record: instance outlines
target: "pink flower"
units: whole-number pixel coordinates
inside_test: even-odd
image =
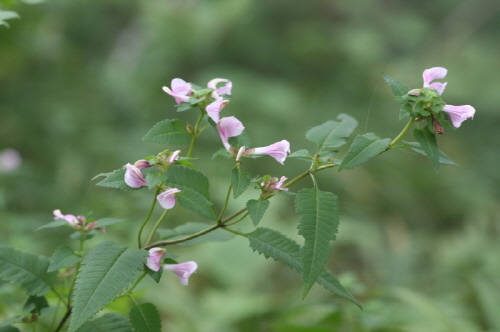
[[[148,161],[144,159],[142,159],[135,162],[134,165],[138,170],[140,170],[151,167],[153,165],[150,165]]]
[[[189,96],[192,92],[191,88],[191,84],[190,84],[179,78],[175,78],[171,81],[171,85],[172,89],[167,88],[169,87],[164,86],[163,89],[165,92],[174,97],[177,104],[181,103],[182,102],[188,102],[189,100]]]
[[[278,182],[272,185],[273,189],[277,190],[288,191],[288,188],[284,188],[280,187],[284,184],[283,183],[288,179],[284,176],[282,176]]]
[[[126,169],[124,180],[127,185],[132,188],[139,188],[147,185],[146,181],[144,177],[140,171],[138,167],[134,166],[129,163],[125,165]]]
[[[227,151],[229,151],[230,147],[228,140],[231,137],[239,136],[243,132],[244,128],[243,124],[239,120],[232,116],[233,117],[227,117],[220,119],[217,123],[217,128],[222,141]]]
[[[0,171],[7,172],[13,171],[14,170],[18,168],[21,164],[21,156],[16,150],[8,148],[9,149],[5,149],[0,152]]]
[[[212,89],[214,89],[214,91],[212,95],[213,98],[218,98],[220,94],[221,95],[231,95],[232,83],[232,82],[226,79],[219,78],[215,78],[208,82],[207,86]],[[223,86],[217,89],[216,85],[222,82],[228,82]]]
[[[174,272],[177,276],[179,279],[181,284],[186,286],[187,284],[188,286],[188,279],[192,273],[194,273],[198,267],[196,262],[192,261],[188,261],[188,262],[177,264],[164,264],[163,266],[164,270],[168,270]]]
[[[288,141],[287,140],[283,140],[275,143],[265,147],[261,147],[255,148],[252,154],[266,154],[274,158],[279,162],[283,164],[287,156],[287,153],[291,152],[290,151],[290,145]]]
[[[159,271],[161,264],[162,259],[163,259],[167,252],[165,249],[156,247],[149,250],[149,256],[147,259],[147,264],[146,262],[147,267],[154,271]]]
[[[59,209],[53,211],[54,217],[55,215],[54,220],[64,220],[68,223],[67,224],[73,227],[79,228],[81,224],[83,224],[84,223],[80,220],[84,218],[82,217],[78,218],[75,216],[70,214],[66,215],[63,215]]]
[[[172,209],[174,206],[176,202],[175,195],[182,191],[176,188],[171,188],[161,193],[157,196],[157,199],[160,205],[165,209]]]
[[[170,165],[174,163],[177,160],[180,153],[180,150],[177,150],[175,151],[169,156],[167,161]]]
[[[206,107],[206,111],[209,117],[216,123],[218,122],[220,118],[219,113],[229,102],[229,100],[225,100],[221,97],[218,97],[216,101],[213,102]]]
[[[437,91],[440,95],[443,93],[447,83],[435,82],[431,83],[433,80],[438,79],[443,79],[446,75],[448,70],[442,67],[432,67],[434,68],[426,69],[423,73],[424,87],[437,90]]]
[[[451,120],[454,127],[459,128],[462,122],[469,118],[471,118],[475,115],[475,110],[472,106],[468,105],[455,106],[451,105],[446,105],[443,107],[443,111],[447,112],[449,115]]]

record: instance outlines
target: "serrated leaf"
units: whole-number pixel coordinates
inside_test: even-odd
[[[55,278],[55,273],[51,272],[47,272],[49,265],[49,260],[45,257],[40,256],[30,253],[24,252],[8,247],[0,247],[0,279],[19,285],[22,288],[30,295],[34,295],[41,296],[46,294],[51,290],[51,285]]]
[[[190,134],[186,131],[184,124],[181,120],[176,119],[172,120],[167,119],[159,122],[143,137],[142,141],[147,142],[151,142],[175,146],[185,146],[190,144],[192,138]]]
[[[159,229],[158,232],[162,240],[175,240],[198,233],[210,227],[207,223],[197,222],[189,222],[179,226],[174,229]],[[235,235],[220,228],[207,233],[185,242],[179,243],[181,245],[188,245],[197,244],[205,242],[226,241],[234,237]]]
[[[153,167],[151,167],[142,171],[148,187],[148,189],[150,189],[154,188],[159,185],[163,182],[166,181],[167,177],[166,174],[161,172],[157,169]]]
[[[132,308],[129,313],[129,317],[132,324],[136,332],[161,332],[161,320],[160,315],[156,307],[151,303],[142,303]]]
[[[233,188],[233,196],[235,199],[241,195],[248,187],[250,185],[251,179],[251,178],[250,174],[245,172],[241,172],[240,168],[236,166],[231,172],[230,179],[231,177],[231,184]]]
[[[134,332],[131,324],[127,318],[119,314],[115,313],[107,313],[102,316],[96,319],[87,322],[80,327],[76,332]]]
[[[48,308],[49,306],[47,299],[43,296],[38,296],[31,295],[28,299],[23,308],[23,311],[28,311],[31,313],[35,313],[40,314],[41,310],[45,308]]]
[[[385,151],[389,145],[391,141],[389,138],[381,139],[373,133],[366,133],[368,134],[358,135],[353,142],[349,150],[339,166],[338,171],[342,170],[344,168],[351,169],[365,162],[381,153]]]
[[[346,114],[340,114],[337,119],[341,121],[339,122],[330,120],[309,130],[306,134],[306,138],[317,145],[317,153],[321,153],[322,150],[339,147],[346,143],[348,138],[356,127],[358,123],[354,118]]]
[[[75,264],[82,260],[83,258],[75,255],[73,249],[66,245],[62,245],[56,249],[50,259],[50,264],[47,271],[50,272],[58,270]]]
[[[189,188],[183,188],[181,192],[176,195],[176,199],[179,204],[185,208],[199,214],[205,218],[209,220],[215,221],[217,219],[212,208],[213,204],[208,200],[200,193]]]
[[[78,275],[73,296],[73,311],[68,332],[74,332],[117,296],[121,294],[129,285],[136,281],[140,274],[144,269],[144,265],[148,256],[148,251],[141,249],[133,249],[120,246],[108,241],[99,244],[92,249],[83,261],[82,266]]]
[[[301,215],[299,223],[299,235],[303,236],[305,240],[304,244],[300,251],[301,255],[301,261],[303,282],[304,298],[324,268],[330,253],[330,241],[335,240],[339,222],[338,198],[332,193],[321,191],[316,187],[309,189],[303,189],[298,192],[295,200],[296,210]]]
[[[268,200],[259,200],[251,199],[253,200],[249,200],[246,204],[251,219],[252,219],[254,227],[255,225],[256,227],[264,215],[270,203]]]
[[[276,231],[262,227],[261,227],[246,235],[250,242],[250,247],[267,258],[271,257],[275,260],[301,273],[302,269],[300,261],[300,245],[284,235]],[[355,298],[346,290],[330,272],[324,269],[317,280],[318,283],[333,293],[350,301],[361,307]]]
[[[399,116],[399,120],[401,120],[405,118],[405,117],[409,117],[412,111],[412,107],[411,104],[407,103],[404,103],[401,107]]]
[[[382,73],[383,79],[387,82],[391,89],[393,94],[398,102],[403,102],[402,97],[410,91],[410,88],[409,88],[403,83],[399,81],[384,73]]]
[[[404,147],[408,147],[419,154],[426,155],[426,154],[421,148],[420,143],[416,142],[404,142],[406,143],[402,146]],[[457,164],[450,159],[446,154],[439,150],[439,162],[442,164],[457,166]]]
[[[218,150],[212,155],[212,159],[213,159],[217,157],[223,157],[227,159],[232,159],[233,157],[233,156],[229,154],[227,150],[224,148],[222,148]]]
[[[177,112],[181,112],[189,110],[194,107],[188,102],[183,102],[179,104],[178,104],[177,108]]]
[[[95,185],[106,187],[113,188],[130,191],[133,190],[137,190],[140,188],[132,188],[127,185],[124,180],[124,176],[126,171],[123,167],[119,169],[108,173],[102,173],[96,176],[91,180],[93,180],[98,177],[103,176],[106,178],[102,180]]]
[[[311,157],[308,150],[304,149],[300,149],[292,153],[287,157],[290,158],[296,158],[310,163],[311,162],[314,160],[313,157]]]
[[[54,228],[63,226],[67,225],[67,222],[64,220],[55,220],[47,224],[41,226],[34,230],[35,231],[37,231],[46,228]]]
[[[436,134],[431,131],[428,126],[427,126],[422,129],[415,129],[413,132],[414,137],[419,144],[421,148],[425,153],[425,154],[431,162],[436,172],[439,171],[440,162],[439,161],[440,156],[439,155],[439,150],[437,145]]]

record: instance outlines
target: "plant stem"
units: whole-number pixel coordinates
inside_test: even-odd
[[[413,119],[410,119],[406,125],[400,133],[389,145],[387,149],[392,149],[397,142],[404,136],[413,124],[414,123]]]
[[[193,134],[192,138],[186,157],[190,157],[192,153],[195,143],[200,132],[200,128],[201,122],[203,118],[204,114],[203,110],[200,106],[200,112],[201,110],[200,116],[197,121],[195,125]]]
[[[220,214],[219,215],[218,220],[221,220],[227,208],[230,196],[231,191],[232,189],[232,185],[229,185],[229,186],[225,201],[223,208]]]
[[[158,220],[155,224],[146,242],[146,246],[151,241],[158,228],[162,221],[163,221],[170,210],[168,209],[166,209],[162,214]]]
[[[185,237],[180,239],[167,241],[161,241],[148,245],[145,246],[144,249],[148,250],[154,247],[158,247],[163,246],[175,244],[184,242],[200,236],[210,232],[222,226],[218,225],[220,224],[216,224],[206,229],[191,235]]]
[[[146,218],[143,222],[140,228],[138,235],[138,248],[141,248],[142,246],[141,239],[143,230],[146,224],[149,220],[151,216],[153,211],[156,204],[156,197],[159,193],[163,184],[163,181],[158,187],[155,193],[151,207]]]

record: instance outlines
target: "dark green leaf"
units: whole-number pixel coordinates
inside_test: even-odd
[[[85,258],[82,266],[78,275],[73,297],[73,311],[68,332],[75,331],[117,296],[121,294],[130,284],[137,280],[144,268],[148,255],[148,251],[141,249],[135,249],[122,247],[108,241],[96,245]]]
[[[393,94],[398,102],[403,102],[402,97],[410,91],[410,88],[409,88],[403,83],[395,79],[384,73],[382,73],[383,79],[387,82],[391,89]]]
[[[49,306],[47,299],[43,296],[37,296],[31,295],[28,299],[23,308],[23,311],[28,311],[31,313],[35,313],[40,314],[41,310],[45,308],[48,308]]]
[[[167,177],[165,173],[163,173],[159,170],[153,167],[146,169],[142,171],[144,175],[144,177],[148,186],[148,190],[154,188],[159,185],[163,182],[166,181]]]
[[[231,184],[233,188],[233,197],[236,198],[242,194],[248,187],[251,181],[251,177],[249,173],[243,172],[242,173],[240,169],[241,168],[237,167],[231,171]]]
[[[79,328],[76,332],[134,332],[133,328],[128,319],[120,314],[114,313],[107,313],[102,316],[94,320],[88,321]],[[136,332],[140,331],[135,331]]]
[[[153,304],[149,303],[142,303],[132,308],[129,314],[130,320],[136,332],[161,332],[161,320],[160,315],[157,309]]]
[[[171,120],[166,119],[158,123],[146,134],[142,140],[145,142],[152,142],[169,145],[176,146],[185,146],[190,144],[191,140],[191,135],[186,131],[184,123],[180,120],[177,119]]]
[[[197,213],[209,220],[215,221],[217,219],[212,208],[213,204],[208,200],[200,193],[189,188],[185,188],[180,191],[176,196],[177,201],[180,205],[187,209]]]
[[[100,186],[120,189],[123,190],[138,190],[138,188],[132,188],[127,185],[124,180],[124,176],[126,171],[124,167],[109,173],[102,173],[96,176],[91,180],[93,180],[98,177],[103,176],[107,177],[101,181],[96,185]]]
[[[0,247],[0,279],[16,284],[23,288],[30,295],[36,295],[41,296],[46,294],[50,291],[51,285],[55,278],[55,272],[48,273],[49,261],[46,257],[39,256],[31,253],[24,252],[8,247]]]
[[[50,264],[47,271],[50,272],[58,270],[75,264],[82,260],[82,257],[76,256],[74,253],[73,249],[66,245],[62,245],[57,248],[53,254],[50,259]]]
[[[399,116],[399,120],[400,120],[406,117],[409,117],[412,111],[412,107],[411,104],[408,103],[404,103],[401,107]]]
[[[312,286],[316,281],[323,270],[330,253],[330,241],[335,240],[339,222],[338,198],[332,193],[321,191],[316,187],[309,189],[303,189],[298,192],[296,198],[296,210],[301,216],[299,223],[299,234],[303,236],[305,240],[304,246],[301,249],[301,260],[304,292],[304,298]]]
[[[249,214],[254,226],[257,226],[260,221],[261,220],[270,204],[268,200],[257,200],[253,199],[248,201],[246,205],[248,209]]]
[[[428,126],[427,126],[422,129],[416,129],[413,131],[414,137],[419,144],[421,148],[425,153],[425,154],[431,162],[435,170],[438,171],[440,164],[439,158],[440,160],[439,150],[437,145],[436,134],[431,131]]]
[[[17,328],[12,326],[12,325],[9,325],[5,326],[0,326],[0,332],[19,332],[21,331]],[[1,21],[0,23],[1,25]]]
[[[355,119],[345,114],[340,114],[337,119],[341,122],[333,121],[328,121],[323,124],[310,129],[306,134],[306,138],[310,141],[317,144],[317,153],[321,153],[323,150],[332,148],[339,147],[346,143],[347,139],[356,127],[358,123]]]
[[[168,169],[167,176],[167,185],[181,189],[189,188],[203,195],[206,199],[210,200],[209,191],[209,181],[207,177],[202,173],[194,169],[178,165],[173,165]]]
[[[163,273],[163,269],[161,267],[158,271],[154,271],[148,268],[147,267],[146,271],[149,276],[157,283],[159,283],[160,280]]]
[[[389,145],[391,141],[389,138],[381,139],[373,133],[369,133],[362,135],[358,135],[353,142],[350,148],[342,162],[340,164],[338,169],[339,171],[344,168],[351,169],[365,162],[381,153],[385,151]]]
[[[426,154],[421,148],[421,147],[420,143],[416,142],[404,142],[406,143],[402,146],[410,148],[416,152],[422,154],[422,155],[426,155]],[[452,161],[448,156],[441,151],[439,151],[439,162],[442,164],[457,166],[457,164]]]

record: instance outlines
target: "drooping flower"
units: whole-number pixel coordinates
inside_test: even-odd
[[[285,188],[281,187],[287,179],[285,176],[282,176],[279,181],[275,183],[272,185],[275,190],[288,191],[288,188]]]
[[[172,209],[174,206],[176,202],[175,195],[182,191],[176,188],[171,188],[164,191],[157,196],[157,199],[160,205],[165,209]]]
[[[21,156],[16,150],[8,148],[9,149],[5,149],[0,152],[0,171],[5,172],[9,172],[14,170],[20,167],[21,163]]]
[[[191,86],[191,84],[186,82],[183,80],[179,78],[174,78],[171,82],[171,89],[165,86],[163,88],[164,91],[175,98],[176,103],[178,104],[182,102],[187,102],[189,101],[189,97],[192,93]]]
[[[146,262],[147,267],[154,271],[159,271],[159,270],[161,266],[162,259],[163,259],[167,252],[165,249],[157,247],[156,247],[149,250],[149,256],[147,259],[147,264]]]
[[[206,107],[206,111],[209,117],[216,123],[220,120],[220,116],[219,114],[222,109],[229,103],[229,100],[225,100],[221,97],[218,97],[217,99]]]
[[[231,95],[232,83],[232,82],[227,79],[220,78],[216,78],[208,82],[207,86],[212,89],[214,89],[214,93],[213,91],[212,96],[214,98],[218,98],[220,94],[221,95]],[[217,89],[217,84],[223,82],[228,82],[223,86]]]
[[[85,221],[81,220],[84,217],[80,217],[79,221],[79,218],[71,214],[63,215],[59,209],[53,211],[54,217],[55,215],[54,220],[64,220],[68,223],[67,224],[73,227],[80,228],[80,226],[85,223],[83,222]]]
[[[265,147],[259,147],[252,150],[247,150],[251,152],[250,154],[266,154],[274,158],[279,162],[283,164],[287,156],[288,155],[286,154],[290,152],[290,144],[287,140],[283,140],[275,143]]]
[[[447,69],[446,69],[442,67],[432,67],[434,68],[426,69],[423,73],[424,87],[437,90],[437,91],[440,95],[443,93],[447,83],[435,82],[431,82],[436,79],[444,79],[447,73]]]
[[[469,118],[473,117],[475,113],[475,110],[473,106],[467,105],[456,106],[450,105],[446,105],[443,107],[443,111],[447,112],[450,117],[452,123],[454,127],[459,128],[462,122]]]
[[[163,266],[164,270],[168,270],[174,272],[177,276],[179,279],[181,284],[185,286],[188,285],[188,279],[192,273],[194,273],[198,267],[196,262],[192,261],[188,261],[188,262],[177,264],[164,264]]]
[[[231,117],[227,117],[220,119],[217,123],[217,128],[222,141],[227,151],[230,149],[230,145],[228,141],[230,137],[238,136],[243,132],[244,128],[243,124],[239,120],[232,116]]]
[[[144,177],[140,171],[138,167],[134,166],[129,163],[125,165],[126,170],[124,178],[125,183],[130,187],[133,188],[141,188],[139,187],[147,186],[147,183]]]
[[[142,159],[135,162],[134,165],[138,170],[140,170],[151,167],[153,165],[150,165],[148,161],[146,159]]]
[[[170,165],[174,163],[177,160],[180,153],[180,150],[178,150],[174,151],[168,158],[167,161]]]

